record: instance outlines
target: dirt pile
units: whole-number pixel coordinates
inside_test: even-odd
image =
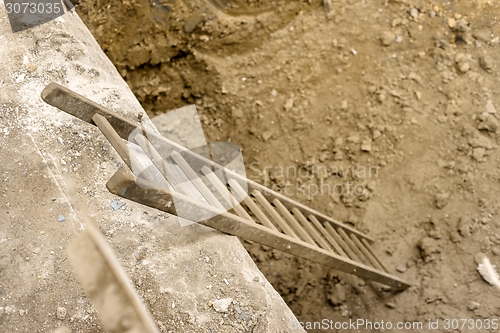
[[[210,141],[229,140],[242,146],[249,177],[369,233],[378,240],[378,249],[391,268],[416,285],[401,295],[381,298],[361,282],[353,282],[336,273],[254,244],[245,244],[261,269],[302,321],[359,318],[425,322],[429,319],[464,318],[490,318],[499,315],[494,296],[485,296],[491,289],[477,274],[473,254],[484,251],[494,263],[500,261],[500,219],[496,194],[498,190],[498,110],[500,106],[499,89],[496,83],[499,70],[500,29],[497,20],[500,8],[495,1],[459,1],[451,2],[412,0],[378,1],[279,1],[271,3],[255,1],[155,2],[151,4],[130,1],[121,6],[114,0],[102,8],[94,1],[82,1],[77,9],[100,43],[150,114],[154,115],[190,103],[196,103]]]

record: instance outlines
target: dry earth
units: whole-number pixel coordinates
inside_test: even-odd
[[[76,9],[151,117],[187,104],[197,104],[209,141],[233,141],[242,147],[249,177],[276,189],[288,190],[292,197],[370,234],[378,240],[377,249],[394,272],[411,281],[415,285],[403,293],[382,298],[362,283],[348,283],[343,275],[253,244],[245,244],[262,271],[302,321],[329,319],[336,321],[361,318],[376,321],[423,321],[450,318],[494,318],[500,315],[497,294],[477,273],[473,255],[482,250],[495,264],[500,262],[499,178],[497,169],[499,164],[498,134],[500,28],[498,24],[499,4],[493,1],[436,1],[410,0],[388,1],[223,1],[112,1],[103,4],[98,1],[81,1]],[[326,184],[321,194],[313,193],[320,184]],[[297,175],[286,173],[293,168],[303,170]]]

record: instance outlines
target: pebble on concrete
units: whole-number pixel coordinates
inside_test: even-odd
[[[67,312],[66,308],[62,307],[58,307],[56,311],[56,315],[57,319],[62,320],[64,320],[66,316]]]
[[[226,298],[217,300],[211,302],[213,307],[215,311],[220,312],[227,312],[229,307],[229,306],[233,300],[232,298]]]

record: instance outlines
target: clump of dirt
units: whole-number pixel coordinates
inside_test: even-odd
[[[301,321],[346,320],[353,317],[372,320],[425,322],[429,319],[490,318],[499,315],[494,296],[485,296],[491,289],[477,274],[473,257],[478,250],[486,253],[494,263],[500,261],[498,185],[498,128],[499,88],[495,81],[499,71],[500,28],[497,21],[500,5],[489,1],[449,2],[416,0],[370,1],[213,1],[166,2],[112,1],[104,7],[93,1],[82,1],[76,9],[151,116],[191,103],[197,106],[209,141],[233,141],[242,147],[249,177],[372,235],[378,242],[376,248],[393,272],[413,282],[414,286],[402,294],[382,297],[361,281],[255,244],[244,243],[263,272],[284,298]]]

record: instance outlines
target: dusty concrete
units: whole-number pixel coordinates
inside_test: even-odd
[[[16,34],[11,33],[3,3],[0,7],[0,65],[0,151],[1,179],[0,196],[0,332],[50,332],[63,324],[76,332],[102,332],[97,315],[78,284],[66,259],[66,246],[82,229],[82,216],[89,214],[104,233],[162,332],[285,332],[293,315],[281,298],[259,271],[237,239],[196,224],[181,229],[176,218],[128,201],[116,211],[109,204],[117,198],[106,191],[105,182],[122,164],[118,156],[97,129],[49,106],[40,100],[40,92],[51,81],[58,82],[126,116],[135,117],[143,110],[128,87],[75,13],[68,13],[56,20]]]

